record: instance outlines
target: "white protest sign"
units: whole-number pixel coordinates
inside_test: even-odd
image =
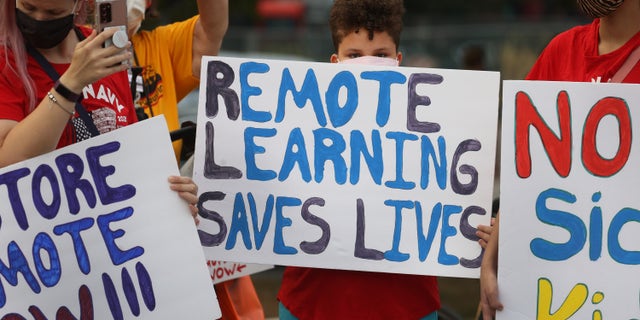
[[[194,177],[200,188],[200,236],[207,256],[217,260],[401,273],[478,277],[481,251],[475,236],[475,226],[489,223],[492,197],[498,108],[499,73],[488,72],[352,65],[213,57],[203,58],[199,104]]]
[[[214,319],[221,315],[194,224],[187,206],[169,186],[167,178],[178,173],[164,118],[156,117],[26,161],[0,169],[0,244],[0,314],[13,319],[70,319],[112,318],[117,319]]]
[[[635,188],[640,172],[640,139],[634,139],[633,120],[640,119],[640,85],[523,81],[505,81],[504,86],[503,110],[499,260],[499,278],[500,298],[506,308],[497,314],[500,319],[640,319],[639,287],[640,241],[640,198]]]

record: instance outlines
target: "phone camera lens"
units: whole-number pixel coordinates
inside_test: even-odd
[[[112,15],[111,4],[109,3],[105,3],[100,5],[100,19],[101,23],[107,23],[112,21]]]

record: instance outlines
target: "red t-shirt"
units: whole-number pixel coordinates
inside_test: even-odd
[[[293,315],[302,320],[315,319],[417,319],[427,316],[440,308],[440,299],[436,277],[413,275],[367,272],[295,267],[286,267],[283,276],[279,293],[278,299]]]
[[[639,32],[620,48],[610,53],[602,55],[598,54],[599,31],[600,19],[595,19],[591,24],[575,27],[557,35],[546,47],[527,76],[527,80],[571,81],[578,82],[599,82],[604,83],[608,82],[624,63],[633,50],[640,45],[640,34]],[[640,63],[637,63],[623,81],[627,83],[640,83]]]
[[[127,72],[123,71],[99,80],[83,89],[82,96],[82,104],[89,114],[100,133],[105,133],[135,122],[137,119],[129,86]],[[12,52],[0,52],[0,70],[4,70],[0,76],[0,119],[22,121],[30,112],[25,89],[21,80],[14,72],[6,68],[5,54],[9,56],[9,61],[13,61]],[[45,98],[48,91],[52,89],[55,83],[33,57],[29,56],[27,64],[28,70],[36,86],[36,105]],[[58,144],[58,148],[69,145],[77,141],[77,137],[87,135],[82,121],[79,121],[79,116],[77,112],[75,117],[69,123],[63,133]],[[51,64],[60,76],[68,69],[70,64]],[[92,31],[87,28],[81,27],[82,32],[87,35]]]

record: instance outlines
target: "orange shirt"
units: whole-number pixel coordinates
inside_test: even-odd
[[[156,28],[150,31],[141,31],[134,35],[131,40],[135,51],[136,65],[143,68],[142,76],[143,80],[142,87],[145,93],[137,99],[136,103],[144,108],[148,116],[163,114],[167,122],[169,130],[172,131],[180,128],[177,103],[199,85],[199,79],[193,76],[192,59],[193,36],[195,25],[200,16],[195,16],[187,20]],[[178,161],[182,142],[178,140],[173,143],[175,154]]]

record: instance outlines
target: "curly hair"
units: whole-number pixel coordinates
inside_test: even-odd
[[[338,50],[338,46],[346,35],[362,28],[368,31],[369,39],[373,39],[374,32],[387,32],[392,38],[397,48],[399,45],[400,36],[402,29],[402,17],[405,11],[402,0],[335,0],[330,12],[329,23],[333,44],[336,51]]]

